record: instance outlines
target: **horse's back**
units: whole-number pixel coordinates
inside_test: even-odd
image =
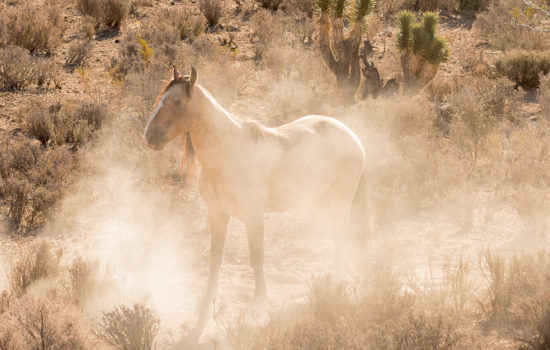
[[[283,150],[281,160],[270,170],[270,198],[275,207],[283,207],[292,202],[300,202],[309,203],[318,199],[339,181],[345,183],[350,187],[349,192],[353,195],[358,180],[363,170],[365,159],[365,153],[362,145],[357,136],[344,124],[333,118],[316,115],[310,115],[272,129]]]

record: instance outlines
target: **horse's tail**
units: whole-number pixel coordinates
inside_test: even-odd
[[[367,195],[367,184],[366,173],[364,169],[359,181],[352,204],[351,219],[351,226],[354,244],[360,251],[366,247],[369,236],[368,206]]]
[[[180,167],[180,175],[185,179],[185,183],[189,183],[196,175],[196,170],[195,153],[189,131],[182,136],[182,145],[183,149],[182,154],[182,161]]]

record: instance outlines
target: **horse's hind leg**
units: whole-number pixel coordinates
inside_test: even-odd
[[[255,301],[260,301],[267,298],[267,291],[266,287],[263,267],[264,265],[264,229],[263,216],[260,214],[245,220],[249,246],[251,265],[253,269],[255,278]]]

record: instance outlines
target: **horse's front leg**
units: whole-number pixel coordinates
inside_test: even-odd
[[[263,268],[264,262],[264,228],[263,217],[260,213],[260,215],[248,219],[245,223],[247,232],[250,254],[251,265],[253,269],[255,277],[255,301],[261,301],[267,299],[267,291],[265,281]]]
[[[211,313],[212,307],[216,297],[218,285],[220,267],[222,262],[229,216],[224,212],[217,210],[209,209],[209,224],[211,236],[211,244],[209,264],[209,276],[207,288],[203,299],[199,307],[198,323],[191,335],[197,339],[198,339],[204,330],[205,327]]]

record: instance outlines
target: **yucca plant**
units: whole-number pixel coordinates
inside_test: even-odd
[[[397,19],[398,27],[397,46],[401,54],[401,64],[405,83],[412,84],[424,85],[433,79],[437,73],[440,64],[447,61],[449,57],[449,50],[446,41],[442,38],[438,36],[436,32],[439,21],[438,15],[432,12],[424,12],[421,22],[417,22],[413,13],[405,10],[399,13]]]
[[[374,4],[374,0],[356,0],[351,6],[347,0],[317,0],[317,8],[320,14],[320,18],[319,22],[320,30],[319,40],[322,57],[336,77],[338,87],[342,92],[346,101],[353,101],[356,92],[361,80],[361,73],[359,55],[359,50],[361,43],[361,38],[365,25],[365,19],[372,11]],[[344,35],[344,17],[348,17],[352,24],[352,28],[348,35]]]

